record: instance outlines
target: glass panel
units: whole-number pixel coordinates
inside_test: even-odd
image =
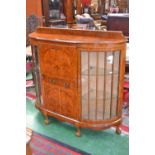
[[[118,74],[113,74],[113,88],[112,92],[113,90],[112,95],[113,93],[112,98],[112,104],[111,107],[112,105],[111,109],[112,107],[111,116],[112,117],[116,116],[116,112],[118,99],[118,86],[119,82],[118,84],[119,78],[119,69],[120,57],[120,52],[118,51],[116,52],[114,52],[114,62],[113,71],[114,69],[113,73],[114,72],[118,73]]]
[[[104,92],[103,94],[104,90],[104,76],[100,76],[100,75],[104,75],[104,60],[105,54],[104,52],[100,52],[98,57],[98,75],[97,79],[98,77],[98,84],[97,82],[98,86],[97,93],[98,91],[97,96],[97,102],[98,100],[97,105],[97,120],[103,120],[103,108],[104,98],[103,100],[104,96]]]
[[[40,72],[39,60],[38,53],[39,55],[37,46],[32,46],[33,50],[34,58],[33,57],[34,63],[34,72],[33,73],[34,77],[33,75],[36,90],[36,94],[38,102],[38,103],[42,103],[41,96],[41,87],[40,83],[41,85]]]
[[[119,63],[119,55],[120,55],[119,51],[115,52],[108,51],[106,52],[81,52],[81,73],[82,81],[81,79],[82,97],[82,119],[94,120],[98,120],[109,119],[112,117],[116,116],[116,112],[117,104],[118,93]]]
[[[95,114],[96,108],[96,58],[97,60],[96,55],[97,57],[96,52],[91,52],[89,53],[90,57],[90,61],[89,70],[90,70],[89,83],[90,85],[89,90],[90,102],[89,100],[90,104],[89,110],[90,112],[89,111],[90,116],[89,114],[89,119],[94,120],[95,120],[96,112]],[[93,75],[95,76],[91,76],[91,74],[93,70]]]
[[[82,77],[81,81],[82,85],[82,91],[81,89],[82,93],[82,118],[84,119],[88,119],[89,115],[88,117],[88,106],[89,108],[88,103],[88,76],[83,76],[83,74],[81,74],[81,79]],[[88,52],[81,52],[81,72],[85,71],[86,69],[88,72]]]
[[[105,90],[104,99],[105,103],[104,104],[104,109],[105,107],[104,112],[104,119],[109,119],[110,117],[110,107],[111,99],[110,101],[111,97],[111,92],[112,76],[112,71],[113,57],[112,52],[106,52],[106,60],[105,58],[106,62],[105,61],[106,65],[105,72],[107,75],[105,77],[105,84],[104,82],[105,86],[105,88],[104,92]]]

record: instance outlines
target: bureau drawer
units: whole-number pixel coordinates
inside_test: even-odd
[[[58,86],[61,87],[68,89],[76,89],[77,87],[77,80],[65,80],[61,78],[55,77],[49,77],[45,75],[43,75],[41,76],[42,80],[43,80],[48,83],[52,85]]]

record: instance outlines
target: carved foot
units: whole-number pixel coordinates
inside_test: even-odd
[[[116,132],[117,134],[121,134],[121,131],[118,125],[116,128]]]
[[[44,121],[47,126],[50,122],[47,115],[46,117],[45,115],[45,121]]]
[[[82,136],[81,135],[80,127],[77,127],[76,136],[78,137]]]

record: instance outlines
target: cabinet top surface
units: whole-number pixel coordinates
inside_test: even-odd
[[[83,44],[91,43],[92,44],[105,44],[112,43],[110,44],[117,43],[125,43],[126,41],[121,31],[109,31],[107,32],[99,31],[81,30],[56,28],[38,27],[40,28],[37,28],[36,32],[31,33],[29,36],[31,39],[47,41],[56,42],[72,43],[74,44],[78,43]]]
[[[122,17],[123,18],[124,17],[129,18],[129,14],[127,13],[110,13],[109,12],[108,17]]]

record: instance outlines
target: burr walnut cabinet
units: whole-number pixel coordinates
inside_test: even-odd
[[[120,133],[119,125],[121,124],[122,116],[122,97],[125,63],[126,40],[121,32],[108,31],[106,32],[99,31],[81,30],[51,28],[39,27],[37,30],[29,35],[31,43],[33,59],[34,78],[36,89],[37,98],[35,106],[40,110],[45,117],[45,124],[49,123],[48,117],[51,116],[63,121],[69,122],[77,127],[76,135],[80,137],[80,127],[97,130],[107,129],[113,126],[116,127],[116,133]]]

